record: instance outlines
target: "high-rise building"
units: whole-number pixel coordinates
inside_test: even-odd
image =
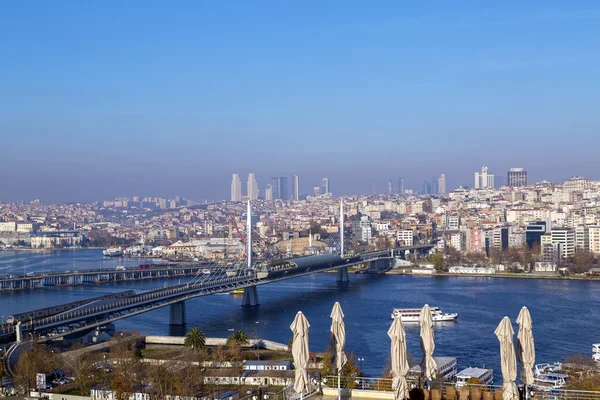
[[[389,195],[393,194],[393,183],[391,179],[389,180],[388,181],[388,193]]]
[[[489,173],[487,167],[483,165],[481,172],[475,172],[475,189],[494,189],[494,174]]]
[[[250,173],[248,177],[247,184],[247,191],[248,199],[252,201],[258,199],[258,195],[259,191],[257,182],[254,173]]]
[[[299,199],[299,177],[298,175],[294,175],[292,179],[293,181],[293,187],[292,196],[292,200],[298,201]]]
[[[288,184],[287,182],[288,178],[286,177],[271,177],[274,182],[273,189],[273,196],[275,200],[289,200]]]
[[[589,226],[588,230],[589,242],[589,251],[590,251],[596,254],[600,254],[600,226]]]
[[[445,194],[447,193],[446,184],[446,175],[442,173],[438,179],[438,193],[441,194]]]
[[[271,184],[267,184],[265,190],[265,200],[268,201],[272,201],[273,199],[273,191],[272,186]]]
[[[377,194],[377,181],[374,179],[369,179],[369,194]]]
[[[575,230],[568,228],[556,228],[551,230],[551,239],[553,245],[558,244],[562,245],[561,259],[564,260],[571,256],[575,253]]]
[[[242,188],[241,179],[240,179],[238,174],[233,174],[233,176],[231,186],[231,201],[241,201],[242,199]]]
[[[527,186],[527,172],[522,168],[511,168],[508,173],[508,186],[516,187]]]
[[[321,193],[324,194],[328,194],[330,193],[329,180],[328,178],[323,178],[321,184]]]
[[[313,187],[313,192],[315,197],[319,196],[320,194],[321,187],[320,186],[317,186]]]
[[[404,184],[403,179],[401,176],[398,180],[398,192],[400,195],[404,195]]]

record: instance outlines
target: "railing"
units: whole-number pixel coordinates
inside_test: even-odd
[[[432,383],[426,393],[424,398],[455,400],[459,399],[482,400],[490,397],[484,393],[489,393],[500,397],[493,397],[502,399],[502,386],[494,385],[474,385],[470,384],[459,387],[452,383]],[[596,391],[588,391],[566,390],[560,389],[548,391],[529,387],[527,398],[541,400],[596,400],[600,399],[600,392]],[[392,379],[382,378],[374,378],[353,376],[347,377],[342,376],[340,380],[340,385],[341,389],[345,389],[378,392],[393,392],[392,383]],[[327,376],[322,382],[324,387],[334,389],[338,388],[338,376]],[[419,390],[416,383],[409,380],[409,390]],[[525,398],[525,391],[521,386],[522,398]]]

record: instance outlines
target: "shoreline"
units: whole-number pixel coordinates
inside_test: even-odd
[[[507,273],[485,274],[454,273],[446,273],[446,272],[430,274],[421,274],[409,272],[405,272],[402,270],[392,270],[383,273],[387,275],[404,275],[428,277],[432,278],[435,277],[466,277],[477,278],[481,277],[486,278],[502,278],[525,279],[539,279],[562,280],[573,280],[596,281],[600,281],[600,277],[596,278],[583,276],[571,276],[549,275],[525,273]]]

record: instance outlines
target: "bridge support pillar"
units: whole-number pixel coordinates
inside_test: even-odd
[[[170,325],[185,325],[185,302],[181,302],[175,303],[170,305]]]
[[[245,306],[258,306],[259,304],[259,299],[258,295],[257,288],[256,286],[245,287],[244,290],[243,302],[242,305]]]
[[[21,321],[19,321],[16,326],[15,330],[16,334],[16,341],[18,342],[22,342],[22,334]],[[0,379],[2,379],[1,376]]]
[[[349,282],[348,267],[342,267],[337,270],[337,282]]]

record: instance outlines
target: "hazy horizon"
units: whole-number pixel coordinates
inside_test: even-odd
[[[535,5],[509,1],[496,4],[472,2],[402,4],[398,3],[322,2],[283,3],[266,1],[237,4],[183,1],[176,4],[150,1],[144,3],[100,2],[5,3],[0,8],[3,60],[0,64],[0,168],[3,172],[0,201],[40,199],[47,203],[102,200],[120,196],[181,196],[193,199],[228,199],[232,173],[239,173],[244,187],[248,173],[255,172],[261,193],[272,176],[300,176],[300,191],[309,194],[324,176],[329,178],[334,196],[369,192],[369,179],[377,179],[379,192],[387,192],[387,180],[403,177],[405,188],[420,190],[424,181],[445,172],[449,191],[460,185],[473,186],[473,174],[484,165],[505,182],[510,167],[525,167],[530,183],[545,180],[559,182],[575,175],[600,180],[596,156],[600,141],[599,91],[600,5],[592,1],[569,3],[548,0]]]

